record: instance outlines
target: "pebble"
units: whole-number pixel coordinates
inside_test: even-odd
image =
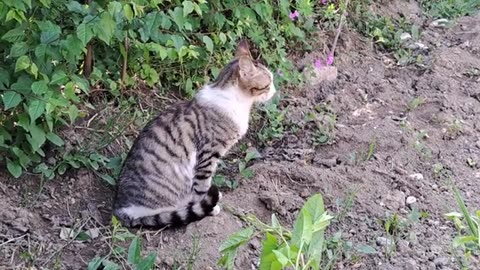
[[[432,22],[431,25],[431,26],[436,27],[443,28],[447,26],[449,22],[449,20],[447,19],[441,18],[443,19],[438,19]]]
[[[433,261],[437,268],[441,268],[447,265],[448,265],[449,261],[450,260],[446,257],[438,257],[433,260],[435,261]]]
[[[388,238],[384,237],[377,237],[376,242],[377,245],[380,246],[391,246],[392,244],[392,240]]]
[[[402,33],[400,37],[400,40],[403,41],[411,39],[413,37],[408,33]]]
[[[420,173],[416,173],[409,175],[409,177],[415,180],[423,180],[424,178],[424,176]]]
[[[417,201],[416,197],[412,196],[408,196],[406,200],[406,204],[409,205],[411,205],[417,202]]]

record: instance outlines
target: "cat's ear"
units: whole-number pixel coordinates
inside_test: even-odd
[[[252,58],[249,47],[248,42],[249,41],[245,40],[246,39],[242,40],[238,43],[235,56],[238,58],[245,57],[247,57]]]
[[[255,72],[256,69],[254,64],[253,63],[251,58],[246,56],[241,56],[238,61],[239,65],[239,70],[240,76],[244,78],[253,76]]]

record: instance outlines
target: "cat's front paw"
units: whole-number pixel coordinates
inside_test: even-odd
[[[210,213],[211,216],[215,216],[219,214],[221,211],[221,209],[219,205],[216,205]]]

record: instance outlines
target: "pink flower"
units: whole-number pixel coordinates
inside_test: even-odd
[[[314,63],[314,67],[317,69],[321,69],[323,67],[322,63],[320,59],[316,59]]]
[[[327,0],[321,0],[321,2],[324,6],[327,2]]]
[[[328,67],[329,66],[332,65],[334,61],[334,56],[331,52],[328,56],[326,63]]]
[[[299,13],[296,9],[295,11],[290,13],[289,16],[290,19],[293,20],[294,20],[299,17]]]

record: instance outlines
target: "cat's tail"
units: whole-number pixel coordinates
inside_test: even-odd
[[[158,230],[167,227],[177,227],[186,225],[192,222],[200,220],[207,216],[212,216],[216,215],[220,212],[220,208],[217,204],[221,198],[221,194],[219,191],[217,186],[212,185],[203,199],[199,202],[191,202],[185,206],[174,210],[164,212],[151,216],[142,217],[135,219],[131,219],[119,216],[124,226],[132,228],[139,227],[152,230]]]

